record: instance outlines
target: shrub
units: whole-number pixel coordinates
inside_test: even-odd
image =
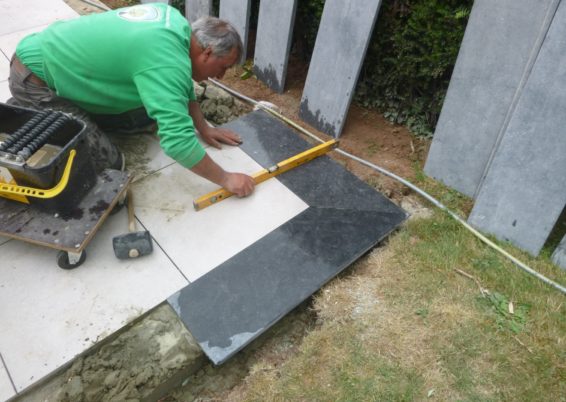
[[[376,108],[382,111],[385,117],[394,122],[405,124],[414,132],[420,135],[431,136],[437,121],[456,59],[472,4],[472,0],[390,0],[384,2],[366,56],[356,91],[356,101],[364,106]]]

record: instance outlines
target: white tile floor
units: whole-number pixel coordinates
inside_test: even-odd
[[[13,396],[15,392],[7,372],[1,360],[0,361],[0,400],[3,401]]]
[[[70,271],[60,270],[56,264],[56,251],[13,240],[0,246],[3,263],[0,275],[0,324],[0,350],[10,374],[19,391],[51,372],[104,337],[114,332],[144,312],[160,303],[171,294],[189,283],[158,247],[151,255],[139,260],[117,260],[113,254],[111,238],[127,231],[126,209],[106,221],[87,249],[88,258],[80,268]]]
[[[15,32],[7,34],[0,36],[0,48],[2,52],[9,60],[16,49],[16,47],[20,40],[26,36],[32,33],[41,31],[49,25],[47,24],[43,24],[41,25],[32,27]],[[0,0],[0,5],[4,0]],[[0,74],[0,80],[2,77]]]
[[[43,25],[59,20],[73,18],[78,15],[75,11],[70,8],[66,3],[61,0],[0,0],[0,14],[1,18],[0,31],[0,35],[10,34],[16,32]]]
[[[155,306],[177,291],[305,209],[307,205],[275,179],[261,185],[251,197],[244,199],[229,199],[199,212],[193,211],[192,200],[215,189],[215,185],[194,175],[163,154],[156,137],[143,135],[145,160],[142,168],[131,166],[137,171],[155,173],[133,184],[136,215],[143,226],[151,232],[156,246],[152,255],[136,260],[119,261],[114,256],[111,241],[112,237],[127,232],[126,211],[110,217],[87,248],[88,258],[79,269],[67,271],[59,269],[55,262],[56,251],[0,237],[0,353],[4,359],[5,367],[0,364],[0,402],[15,394],[8,373],[18,392],[28,387],[95,343]],[[23,33],[32,31],[56,19],[73,17],[62,0],[0,0],[0,75],[3,63]],[[228,169],[253,173],[261,168],[240,149],[226,146],[221,151],[207,148],[212,158]],[[7,81],[0,76],[0,102],[8,98]]]
[[[308,207],[307,205],[278,181],[272,180],[260,185],[252,196],[245,199],[230,198],[197,212],[192,207],[193,200],[216,189],[217,186],[189,172],[177,163],[135,184],[134,191],[137,215],[146,227],[157,240],[166,240],[161,245],[183,273],[191,281],[195,280],[296,215]],[[221,151],[214,149],[208,149],[209,155],[227,169],[253,173],[262,169],[259,165],[237,148],[225,147]]]

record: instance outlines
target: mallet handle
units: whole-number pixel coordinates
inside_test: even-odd
[[[129,230],[130,232],[134,232],[136,231],[136,227],[134,211],[133,196],[133,191],[129,187],[127,191],[127,195],[128,203],[127,201],[128,217],[128,224]]]

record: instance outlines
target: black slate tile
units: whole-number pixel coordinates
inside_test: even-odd
[[[239,133],[242,138],[243,142],[240,147],[258,163],[265,167],[271,166],[281,161],[299,153],[317,144],[310,144],[302,138],[287,125],[264,111],[255,111],[222,126],[231,129]]]
[[[391,203],[388,199],[329,157],[323,156],[277,177],[281,182],[310,206],[342,208],[350,208],[364,210],[381,210],[385,212],[399,211],[398,207]],[[242,149],[263,167],[267,168],[273,165],[310,148],[318,144],[310,144],[302,138],[287,125],[263,111],[255,111],[224,126],[239,133],[243,140]]]
[[[309,208],[183,289],[168,300],[210,359],[216,364],[221,364],[249,343],[386,236],[406,219],[406,213],[386,198],[331,159],[324,156],[279,176],[279,180],[308,204]],[[256,111],[226,125],[241,135],[245,141],[241,148],[265,168],[314,146],[304,140],[288,126],[262,111]]]
[[[180,291],[168,300],[209,358],[216,364],[220,364],[258,336],[382,239],[402,221],[401,215],[369,211],[309,207],[309,208]]]

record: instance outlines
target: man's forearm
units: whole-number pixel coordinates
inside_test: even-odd
[[[200,108],[199,102],[194,101],[189,101],[189,113],[193,121],[195,127],[199,133],[203,134],[207,129],[209,127]]]
[[[250,176],[240,173],[235,173],[227,172],[217,164],[206,154],[202,160],[191,168],[191,171],[202,177],[215,183],[240,197],[246,196],[252,193],[255,185],[254,181]]]
[[[210,158],[206,153],[202,160],[190,169],[194,173],[212,182],[241,197],[247,196],[253,192],[255,184],[253,180],[250,176],[240,173],[227,172]],[[213,131],[218,129],[207,130],[209,127],[197,102],[189,102],[189,112],[193,120],[195,127],[209,144],[219,147],[218,142],[209,134]],[[235,145],[240,142],[239,137],[222,134],[227,137],[220,141]]]
[[[225,187],[226,181],[227,172],[215,162],[210,157],[207,153],[202,160],[191,168],[190,170],[196,174],[222,187]]]

